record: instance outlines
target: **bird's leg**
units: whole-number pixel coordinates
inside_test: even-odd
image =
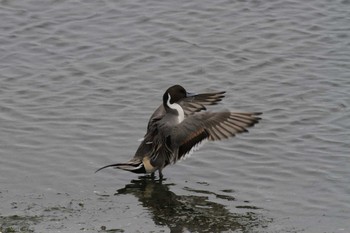
[[[162,180],[163,178],[162,170],[160,169],[158,170],[159,174],[159,179]]]
[[[152,172],[151,175],[151,179],[153,180],[155,176],[154,172]]]

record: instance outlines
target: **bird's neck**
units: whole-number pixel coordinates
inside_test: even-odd
[[[176,114],[178,117],[178,123],[181,123],[184,119],[185,117],[183,108],[178,104],[176,103],[170,103],[171,98],[170,94],[168,94],[168,98],[166,103],[164,104],[167,106],[165,106],[168,112]]]

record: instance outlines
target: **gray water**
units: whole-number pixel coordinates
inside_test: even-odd
[[[304,0],[249,1],[181,1],[43,0],[0,0],[0,231],[5,232],[267,232],[350,232],[350,226],[350,1]],[[108,169],[95,174],[96,169],[107,164],[126,161],[132,157],[145,130],[148,118],[160,103],[164,91],[173,84],[182,84],[188,91],[201,92],[211,90],[228,92],[223,102],[211,110],[229,109],[235,111],[263,111],[263,120],[246,134],[229,140],[206,144],[189,158],[164,170],[165,181],[161,182],[120,170]]]

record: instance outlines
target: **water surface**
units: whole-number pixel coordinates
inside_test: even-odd
[[[0,226],[1,232],[97,232],[347,232],[350,228],[350,158],[349,154],[350,130],[350,32],[349,1],[281,1],[126,1],[6,0],[0,2]],[[206,144],[188,159],[164,170],[166,180],[159,182],[133,174],[111,169],[94,174],[97,168],[110,163],[126,161],[133,155],[145,130],[148,118],[160,103],[163,92],[172,84],[181,84],[191,91],[225,90],[227,94],[221,105],[211,110],[264,111],[263,120],[248,133],[230,140]]]

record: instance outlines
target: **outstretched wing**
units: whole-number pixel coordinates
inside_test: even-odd
[[[225,97],[224,95],[225,91],[221,92],[207,93],[200,94],[194,95],[196,96],[189,97],[182,99],[179,103],[182,107],[186,116],[188,116],[200,111],[205,110],[206,110],[206,105],[215,105],[219,102]]]
[[[226,138],[233,137],[237,134],[249,131],[246,129],[253,126],[262,118],[257,117],[262,113],[246,113],[224,112],[205,112],[205,113],[193,115],[187,118],[173,129],[170,136],[173,147],[178,149],[174,162],[187,154],[201,142],[206,139],[211,140],[220,140]]]

